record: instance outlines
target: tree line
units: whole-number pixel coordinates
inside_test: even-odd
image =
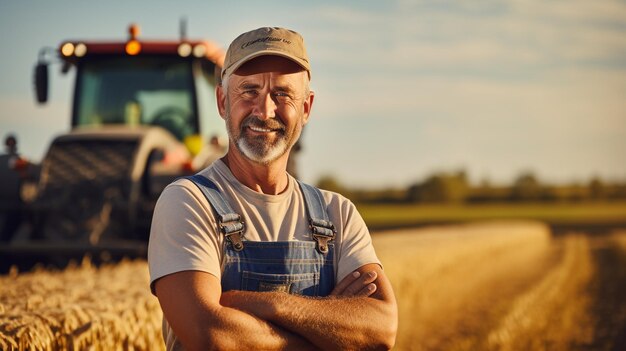
[[[488,181],[483,181],[478,184],[472,184],[468,179],[466,172],[461,170],[454,172],[441,172],[433,174],[404,188],[366,189],[349,188],[332,176],[323,176],[317,183],[318,187],[340,193],[350,198],[353,202],[368,203],[413,203],[436,204],[466,204],[516,202],[575,202],[598,201],[613,201],[626,200],[626,182],[607,182],[598,177],[594,177],[585,183],[551,184],[543,182],[532,172],[521,173],[510,185],[493,185]]]

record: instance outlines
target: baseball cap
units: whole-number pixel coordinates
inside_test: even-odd
[[[242,34],[235,39],[230,45],[226,53],[224,64],[221,74],[222,79],[236,71],[240,66],[254,58],[266,55],[274,55],[283,57],[289,59],[298,64],[310,74],[310,66],[308,57],[302,36],[297,32],[285,28],[275,27],[263,27]]]

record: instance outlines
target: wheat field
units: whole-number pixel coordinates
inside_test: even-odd
[[[79,265],[73,265],[62,271],[38,269],[33,272],[21,274],[13,273],[0,278],[0,350],[12,351],[17,350],[164,350],[161,334],[161,312],[157,301],[148,290],[148,274],[146,261],[125,261],[118,264],[96,268],[86,259]]]
[[[433,229],[392,231],[374,235],[374,244],[394,287],[399,306],[399,333],[396,345],[397,350],[615,350],[626,350],[626,231],[597,237],[575,233],[553,238],[545,225],[528,222],[494,222],[488,223]]]
[[[374,245],[394,288],[399,303],[399,331],[395,350],[621,350],[626,346],[626,306],[623,301],[626,291],[626,231],[596,237],[574,233],[554,238],[547,227],[540,222],[485,222],[464,225],[378,232],[373,234]],[[26,273],[0,276],[0,350],[164,350],[161,334],[161,314],[157,300],[149,293],[146,261],[124,261],[118,264],[95,267],[87,260],[61,271],[40,269]]]

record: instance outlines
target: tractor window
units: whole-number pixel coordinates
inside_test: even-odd
[[[223,137],[227,135],[226,129],[224,121],[220,116],[217,107],[215,87],[216,83],[214,69],[214,65],[208,65],[204,66],[197,60],[194,69],[196,72],[195,76],[199,78],[195,80],[198,99],[199,119],[200,127],[204,137]]]
[[[182,140],[189,135],[198,133],[197,111],[194,106],[194,88],[190,61],[177,58],[155,57],[99,57],[94,59],[84,60],[79,67],[76,91],[76,115],[73,120],[74,126],[93,126],[113,124],[121,124],[130,126],[143,125],[160,126],[170,131],[177,139]]]

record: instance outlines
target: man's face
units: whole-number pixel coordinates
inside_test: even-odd
[[[275,56],[262,56],[246,63],[230,76],[226,93],[217,99],[224,101],[220,105],[220,112],[225,119],[230,141],[238,151],[251,161],[266,165],[287,154],[300,136],[303,126],[307,123],[313,98],[308,91],[308,74],[290,60]]]

